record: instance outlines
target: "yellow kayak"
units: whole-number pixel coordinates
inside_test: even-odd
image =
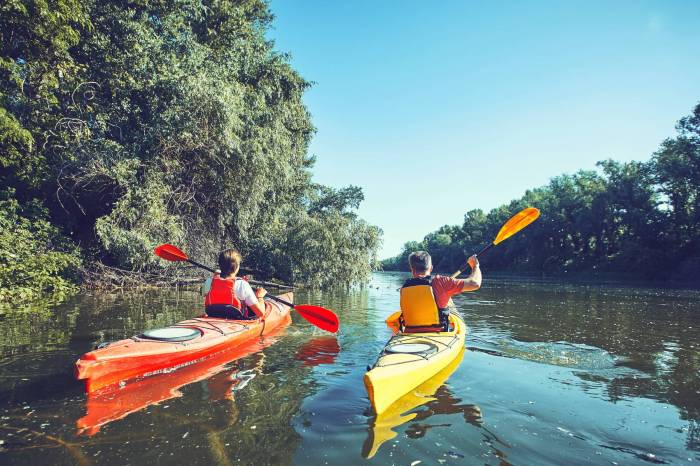
[[[367,459],[373,458],[381,445],[397,436],[397,432],[394,429],[412,420],[419,415],[413,410],[436,399],[435,395],[438,390],[458,367],[463,358],[466,349],[462,348],[456,357],[444,368],[435,375],[391,404],[388,409],[376,416],[371,426],[368,437],[363,446],[362,455]]]
[[[456,314],[450,314],[452,332],[398,333],[389,340],[374,366],[364,375],[364,381],[373,409],[377,414],[381,414],[397,400],[434,376],[459,356],[463,350],[467,329],[463,320]],[[396,312],[387,319],[387,324],[394,329],[400,312]]]

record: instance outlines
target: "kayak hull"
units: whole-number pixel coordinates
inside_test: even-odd
[[[420,415],[414,409],[439,399],[435,394],[460,365],[466,350],[462,348],[458,355],[444,368],[435,375],[391,404],[387,409],[372,420],[368,437],[363,446],[362,453],[363,457],[367,459],[372,458],[383,444],[397,436],[396,428],[415,419]],[[420,417],[425,419],[426,412],[422,412]],[[437,411],[443,412],[437,408],[433,408],[433,412]],[[449,406],[449,402],[444,404]],[[446,411],[451,414],[450,410]]]
[[[75,364],[75,374],[77,379],[84,381],[86,393],[92,393],[134,379],[177,370],[215,356],[220,353],[255,340],[272,332],[281,326],[288,324],[291,320],[289,306],[267,300],[265,319],[245,320],[233,320],[205,317],[198,317],[180,322],[170,327],[193,329],[200,334],[191,340],[178,342],[153,340],[137,336],[112,343],[106,346],[84,354]],[[290,303],[293,299],[293,293],[287,293],[279,296]]]
[[[449,332],[399,333],[391,338],[375,364],[364,376],[364,383],[371,403],[375,413],[380,414],[387,410],[394,402],[431,378],[446,367],[462,353],[466,336],[467,328],[460,316],[451,313],[450,319],[454,329]],[[393,353],[387,350],[399,344],[404,345],[429,345],[432,349],[430,353],[420,355],[403,353]]]
[[[124,418],[149,406],[182,396],[181,388],[187,385],[206,380],[210,400],[233,399],[233,390],[244,387],[253,376],[250,370],[241,370],[239,365],[230,363],[238,359],[252,355],[275,343],[285,330],[286,326],[278,326],[275,330],[261,338],[253,340],[215,354],[196,364],[192,364],[170,373],[152,377],[147,377],[135,380],[116,390],[98,390],[87,395],[85,404],[86,414],[76,422],[78,435],[94,435],[106,424]],[[262,355],[253,358],[253,365],[262,361]]]

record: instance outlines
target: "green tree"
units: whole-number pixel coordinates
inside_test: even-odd
[[[13,197],[4,195],[0,200],[0,301],[26,302],[52,294],[56,300],[75,291],[74,278],[75,270],[80,264],[79,254],[75,246],[66,241],[48,221],[45,209],[35,202],[22,208]]]
[[[233,245],[242,250],[248,264],[281,278],[299,277],[311,284],[346,283],[366,279],[382,232],[358,219],[354,211],[364,198],[358,187],[334,189],[312,183],[311,172],[315,159],[307,154],[314,128],[301,97],[309,85],[289,64],[289,56],[278,53],[264,36],[273,18],[264,0],[148,2],[143,0],[96,2],[11,0],[0,9],[2,51],[0,101],[1,188],[12,191],[21,204],[41,199],[55,225],[94,259],[137,271],[165,266],[152,255],[152,246],[165,241],[178,243],[193,256],[212,260],[220,249]]]
[[[674,262],[681,264],[681,273],[698,275],[700,270],[700,104],[698,104],[691,115],[681,119],[677,126],[678,135],[663,142],[660,149],[654,154],[651,160],[654,180],[657,184],[661,196],[663,213],[667,217],[663,231],[667,245],[668,253],[672,255]]]
[[[637,277],[659,276],[659,271],[671,279],[696,280],[700,275],[700,108],[698,104],[691,115],[681,119],[677,126],[678,136],[665,140],[649,162],[618,162],[610,160],[598,162],[598,171],[582,170],[572,175],[564,174],[551,179],[548,185],[528,191],[520,198],[484,214],[479,209],[468,212],[462,227],[444,227],[426,236],[422,244],[432,255],[439,257],[444,271],[446,264],[455,265],[446,256],[458,258],[458,264],[471,254],[490,242],[503,224],[510,216],[527,206],[536,206],[543,212],[539,220],[518,234],[517,238],[504,242],[490,252],[485,264],[488,269],[566,274],[614,273]],[[407,252],[405,247],[401,254],[382,263],[387,270],[400,269]],[[650,258],[664,257],[649,268]]]
[[[18,188],[17,194],[26,199],[42,195],[38,191],[47,177],[45,155],[42,149],[45,131],[54,126],[61,118],[60,110],[63,102],[70,97],[69,91],[80,71],[80,66],[72,58],[69,50],[79,42],[81,28],[89,28],[90,24],[83,3],[77,0],[9,0],[0,5],[0,152],[0,184]]]

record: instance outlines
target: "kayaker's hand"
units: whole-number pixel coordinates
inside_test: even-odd
[[[264,298],[266,296],[267,292],[264,288],[260,287],[257,287],[255,291],[256,297],[260,299],[260,298]]]
[[[478,267],[479,267],[479,263],[476,255],[472,255],[467,261],[472,270],[473,270]]]

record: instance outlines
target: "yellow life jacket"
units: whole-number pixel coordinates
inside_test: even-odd
[[[400,306],[402,313],[402,317],[403,325],[406,330],[421,331],[435,331],[435,329],[442,326],[440,319],[440,311],[435,300],[432,287],[432,277],[416,277],[410,279],[405,282],[400,291]]]

